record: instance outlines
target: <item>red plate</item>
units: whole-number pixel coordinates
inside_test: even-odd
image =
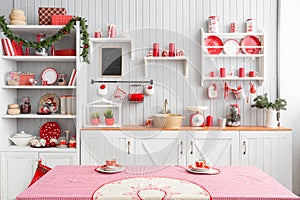
[[[48,122],[44,124],[43,124],[41,128],[40,129],[40,137],[41,139],[45,139],[48,144],[52,138],[58,139],[60,137],[61,131],[59,124],[58,124],[55,122]]]
[[[261,45],[261,43],[257,37],[253,36],[246,36],[246,38],[245,36],[241,42],[242,49],[243,53],[248,54],[258,54],[260,50],[260,48],[259,47],[257,48],[246,48],[242,46],[262,46]]]
[[[205,40],[205,46],[221,46],[218,48],[207,48],[208,55],[209,54],[220,54],[222,52],[223,48],[223,42],[219,37],[215,36],[208,36]]]

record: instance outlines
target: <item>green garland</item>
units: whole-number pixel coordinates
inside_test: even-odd
[[[31,47],[36,49],[41,48],[49,48],[52,44],[61,40],[65,35],[70,33],[71,29],[73,29],[77,20],[78,21],[80,22],[81,45],[82,51],[80,55],[83,59],[83,62],[85,62],[89,63],[88,55],[89,53],[89,35],[87,31],[87,20],[84,18],[77,16],[72,18],[68,24],[67,24],[63,27],[56,33],[50,37],[48,37],[45,39],[39,42],[33,41],[28,41],[20,37],[13,34],[13,33],[7,25],[5,21],[5,20],[4,16],[0,16],[0,27],[4,33],[6,37],[7,37],[11,40],[14,40],[19,44],[26,47]]]

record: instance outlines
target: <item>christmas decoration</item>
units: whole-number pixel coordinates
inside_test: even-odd
[[[29,41],[25,39],[14,34],[7,25],[5,21],[5,17],[4,16],[0,16],[0,27],[4,33],[6,37],[17,42],[19,44],[26,47],[29,47],[37,49],[40,48],[48,48],[54,43],[59,41],[65,36],[70,33],[71,29],[73,29],[77,20],[78,21],[80,22],[81,44],[82,42],[81,47],[82,51],[80,55],[82,57],[83,61],[89,63],[88,55],[89,53],[89,35],[87,29],[87,20],[84,18],[77,16],[72,18],[68,24],[61,28],[58,32],[51,36],[39,42],[33,41]]]
[[[229,108],[229,111],[227,117],[227,126],[240,126],[240,122],[241,118],[239,113],[239,109],[238,104],[231,104]]]

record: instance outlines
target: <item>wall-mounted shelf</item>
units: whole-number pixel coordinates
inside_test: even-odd
[[[2,118],[7,119],[39,119],[37,118],[42,119],[75,119],[76,117],[76,115],[66,115],[56,114],[46,115],[30,114],[19,114],[17,115],[6,115],[2,116]]]
[[[31,86],[10,86],[6,85],[1,87],[4,89],[34,89],[32,90],[36,89],[40,89],[38,90],[43,89],[76,89],[76,86],[43,86],[39,85]]]
[[[264,80],[264,69],[265,49],[264,40],[265,42],[265,37],[264,33],[204,33],[203,27],[200,32],[200,59],[201,61],[200,66],[201,86],[203,86],[205,81],[253,81],[258,81],[258,85],[262,85]],[[245,37],[250,35],[257,37],[261,44],[258,46],[245,46],[239,45],[239,50],[237,54],[232,55],[226,54],[222,49],[222,52],[218,54],[208,54],[207,49],[210,48],[223,48],[223,46],[205,46],[205,39],[210,36],[216,36],[220,38],[224,44],[227,40],[234,39],[240,43]],[[209,77],[210,71],[215,71],[222,66],[226,68],[226,64],[223,63],[230,63],[230,69],[226,70],[237,72],[240,64],[245,68],[245,77],[241,78],[236,76],[216,77]],[[242,48],[259,48],[259,52],[256,54],[247,54],[243,53]],[[250,69],[256,71],[259,76],[253,77],[248,77],[248,72]],[[213,70],[206,69],[210,66],[208,64],[210,61],[213,66]],[[252,64],[244,66],[247,61]]]
[[[91,57],[92,57],[94,49],[94,43],[128,43],[130,44],[130,48],[131,50],[130,52],[131,60],[135,59],[134,58],[132,48],[133,44],[132,46],[132,39],[130,38],[89,38],[90,42],[90,49]]]
[[[19,61],[26,62],[67,62],[76,61],[76,56],[2,56],[2,59],[14,61],[21,62]]]
[[[148,61],[183,61],[184,63],[184,77],[187,77],[188,75],[188,58],[184,56],[177,56],[175,57],[144,57],[144,61],[145,65],[144,64],[145,70],[145,78],[147,78],[148,74]]]

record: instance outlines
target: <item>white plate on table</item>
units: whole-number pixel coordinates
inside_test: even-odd
[[[103,166],[97,166],[99,167],[95,168],[95,171],[103,173],[116,173],[121,172],[126,168],[122,166],[121,165],[113,167],[108,167],[105,165],[101,165]]]
[[[199,174],[203,174],[212,175],[219,174],[220,172],[220,170],[216,168],[210,168],[209,170],[203,171],[194,170],[191,168],[187,167],[186,170],[191,173]]]

